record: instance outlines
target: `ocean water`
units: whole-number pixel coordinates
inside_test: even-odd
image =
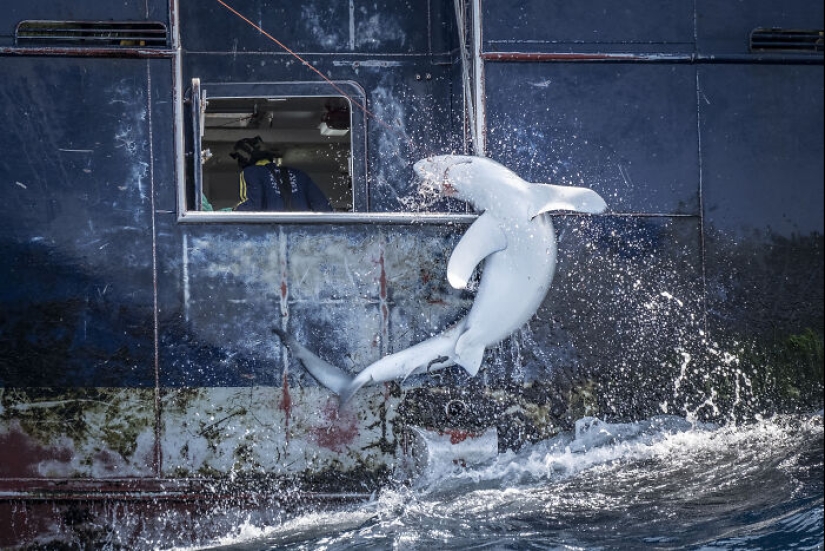
[[[206,546],[188,549],[317,551],[350,550],[673,550],[823,550],[823,415],[819,414],[776,417],[745,424],[721,426],[693,423],[679,417],[665,416],[634,423],[612,424],[590,418],[578,420],[575,431],[513,452],[495,455],[464,468],[432,455],[425,468],[413,481],[383,491],[368,501],[330,512],[311,512],[266,527],[245,523]]]

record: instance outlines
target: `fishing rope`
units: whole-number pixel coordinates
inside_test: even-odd
[[[387,123],[350,95],[309,62],[258,25],[226,3],[222,0],[215,1],[270,40],[301,62],[305,66],[319,76],[336,90],[350,101],[366,115],[374,120],[381,125],[405,140],[410,146],[415,147],[413,140],[399,129]]]

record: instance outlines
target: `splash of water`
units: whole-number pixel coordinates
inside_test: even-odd
[[[419,212],[426,211],[443,199],[438,187],[433,180],[424,180],[419,182],[415,193],[399,198],[399,202],[405,210],[412,212]]]
[[[693,423],[682,417],[663,416],[636,423],[607,423],[594,418],[580,418],[574,431],[512,453],[501,454],[476,467],[464,469],[440,464],[412,485],[384,490],[370,502],[343,511],[306,514],[274,526],[259,528],[245,525],[208,548],[239,550],[448,549],[612,549],[635,548],[668,549],[821,549],[823,544],[823,425],[821,413],[813,416],[778,417],[744,426]]]

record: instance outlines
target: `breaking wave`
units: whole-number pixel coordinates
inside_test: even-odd
[[[752,550],[823,549],[823,418],[822,414],[776,417],[738,426],[719,426],[692,423],[680,417],[664,416],[633,423],[608,423],[591,418],[578,420],[575,431],[513,452],[498,454],[466,468],[449,461],[431,461],[413,482],[383,491],[366,503],[333,512],[305,514],[273,526],[255,526],[247,523],[203,549],[252,550],[296,550],[393,549],[591,550],[632,549]]]

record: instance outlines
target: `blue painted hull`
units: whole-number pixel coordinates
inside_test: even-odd
[[[583,415],[635,420],[662,412],[722,420],[775,411],[822,408],[823,262],[823,50],[748,50],[747,35],[758,26],[822,29],[822,4],[757,2],[755,6],[667,3],[657,6],[599,1],[549,9],[542,2],[480,3],[483,128],[483,150],[530,181],[588,186],[606,199],[611,211],[595,217],[558,216],[559,265],[552,289],[529,327],[489,352],[477,380],[456,371],[366,389],[344,410],[279,346],[270,329],[277,324],[334,365],[356,372],[382,356],[428,338],[465,314],[474,297],[448,287],[445,274],[450,251],[472,219],[459,205],[424,207],[435,218],[417,217],[412,163],[431,153],[468,152],[472,146],[453,5],[435,0],[417,5],[263,1],[238,8],[330,78],[363,90],[366,105],[353,212],[322,220],[213,219],[188,215],[194,154],[191,79],[210,84],[306,82],[322,85],[319,76],[216,2],[144,0],[113,5],[85,2],[20,5],[0,13],[0,153],[0,547],[74,530],[62,512],[31,530],[20,528],[21,508],[49,502],[65,513],[91,499],[90,515],[101,518],[104,503],[168,500],[183,512],[186,501],[258,494],[280,502],[287,488],[310,500],[356,499],[389,482],[414,426],[465,436],[496,428],[500,451],[552,436]],[[158,47],[140,41],[43,43],[22,36],[18,22],[44,20],[157,21],[169,34]]]

